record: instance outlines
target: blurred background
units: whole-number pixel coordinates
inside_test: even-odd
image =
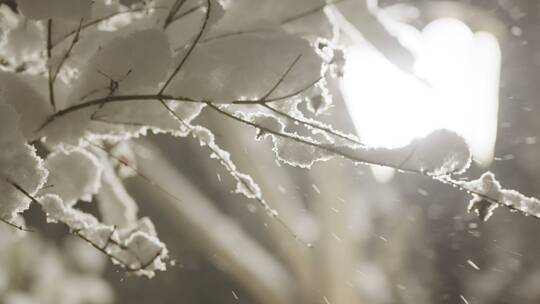
[[[126,185],[141,208],[141,214],[153,219],[160,237],[168,246],[175,264],[152,280],[130,276],[107,261],[89,246],[71,238],[65,239],[65,229],[52,225],[40,230],[40,237],[53,240],[57,246],[35,245],[42,241],[34,240],[30,250],[20,240],[16,246],[0,248],[0,254],[18,256],[17,262],[6,262],[4,266],[23,269],[45,288],[67,293],[64,281],[92,290],[88,295],[74,294],[72,303],[232,303],[269,304],[484,303],[540,303],[540,244],[535,235],[540,229],[540,221],[500,208],[487,223],[467,212],[468,195],[421,176],[390,172],[337,159],[316,164],[309,170],[277,164],[270,143],[254,141],[254,131],[204,110],[197,121],[215,131],[217,142],[231,154],[241,171],[250,174],[259,184],[266,199],[300,238],[313,244],[313,249],[296,240],[252,201],[234,193],[235,183],[221,167],[201,150],[197,140],[156,136],[136,142],[140,169],[162,186],[182,199],[179,203],[136,176],[126,180]],[[435,127],[453,127],[479,148],[469,177],[477,177],[485,170],[493,171],[504,186],[540,198],[540,126],[538,100],[540,93],[540,3],[536,0],[479,0],[457,1],[415,0],[380,0],[377,8],[370,7],[370,1],[346,0],[336,4],[343,18],[361,34],[345,33],[342,42],[349,57],[355,48],[384,62],[374,66],[362,61],[344,67],[344,79],[330,82],[334,105],[318,118],[340,129],[360,134],[362,139],[378,145],[398,145]],[[465,61],[459,75],[446,73],[443,65],[435,72],[417,73],[412,85],[395,74],[418,72],[410,53],[391,36],[392,21],[407,25],[417,51],[420,32],[435,20],[450,17],[458,20],[473,33],[489,33],[488,46],[478,46],[477,61],[488,58],[482,65],[475,66],[475,61]],[[450,98],[440,101],[446,117],[439,112],[412,113],[400,111],[399,105],[424,94],[407,90],[417,85],[438,89],[440,78],[453,84],[436,93]],[[38,277],[45,266],[40,257],[51,250],[65,272],[46,278]],[[453,31],[431,31],[431,38],[456,42]],[[308,24],[320,24],[325,12],[318,10],[303,19]],[[29,217],[34,226],[46,225],[39,210],[31,210]],[[472,99],[465,86],[471,82],[482,89]],[[450,53],[436,59],[442,62],[462,59]],[[381,106],[390,116],[381,118],[373,104]],[[325,2],[312,0],[303,6],[317,8]],[[12,303],[25,303],[23,295],[11,298]],[[440,125],[441,121],[459,121],[456,125]],[[431,78],[437,71],[447,77]],[[284,9],[283,16],[296,14]],[[363,99],[351,105],[351,98]],[[13,278],[0,278],[0,284]],[[389,62],[393,67],[384,73]]]

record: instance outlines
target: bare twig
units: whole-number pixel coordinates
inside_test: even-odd
[[[200,40],[208,24],[209,18],[212,11],[211,0],[207,0],[207,9],[203,23],[193,43],[192,43],[184,56],[181,61],[166,81],[162,87],[158,94],[162,94],[166,89],[177,74],[181,69],[189,57]]]
[[[323,77],[322,76],[309,83],[303,87],[295,91],[285,95],[273,98],[269,98],[265,99],[266,104],[267,103],[279,101],[283,101],[301,94],[313,87],[323,79]],[[229,103],[238,104],[255,104],[260,103],[260,99],[256,99],[258,100],[238,100],[232,101]]]
[[[53,109],[53,112],[56,112],[56,107],[54,93],[54,82],[53,77],[51,57],[52,57],[52,37],[52,19],[48,19],[47,26],[47,37],[46,48],[48,63],[48,80],[49,96],[49,100]]]
[[[10,179],[6,177],[6,182],[25,195],[25,196],[30,197],[31,200],[33,200],[32,196],[18,184],[14,182]],[[0,218],[0,221],[12,227],[22,231],[29,232],[33,232],[33,230],[20,226],[7,220],[3,218]]]
[[[86,23],[81,26],[81,32],[89,28],[102,22],[123,14],[127,14],[141,12],[145,11],[150,9],[147,7],[141,7],[137,8],[132,8],[125,11],[121,11],[112,13],[108,15],[100,17],[94,20],[90,21]],[[77,33],[78,29],[76,29],[70,32],[69,32],[63,36],[57,41],[55,41],[52,45],[53,48],[67,39],[71,36]],[[167,9],[164,7],[155,7],[152,9]]]
[[[205,6],[201,5],[198,5],[179,14],[172,19],[170,23],[172,23],[171,24],[180,19],[189,15],[194,12],[195,12]]]
[[[139,257],[137,257],[138,263],[139,261],[139,266],[135,267],[132,266],[127,262],[118,257],[111,254],[107,250],[109,244],[118,244],[114,242],[110,236],[105,246],[100,246],[91,240],[87,237],[79,230],[75,230],[71,233],[85,241],[93,247],[108,257],[112,260],[116,261],[121,267],[127,271],[131,272],[135,272],[139,271],[144,270],[154,262],[161,254],[163,249],[161,247],[158,251],[152,258],[147,261],[141,261]],[[126,247],[119,247],[123,250],[126,250]]]
[[[287,76],[292,70],[297,63],[298,63],[302,56],[302,54],[299,54],[288,67],[278,80],[268,92],[260,98],[260,102],[262,102],[268,98],[283,82]]]
[[[351,142],[355,144],[362,145],[359,141],[338,132],[329,127],[319,125],[300,118],[295,117],[279,110],[275,108],[268,104],[270,101],[268,98],[279,86],[285,79],[293,69],[294,67],[300,60],[302,55],[300,53],[295,59],[288,67],[281,76],[271,89],[257,102],[255,104],[263,107],[273,112],[294,122],[299,123],[312,128],[319,130],[346,140]]]
[[[256,34],[274,33],[279,32],[274,29],[254,29],[252,30],[245,30],[229,32],[221,34],[218,34],[214,36],[208,37],[205,38],[200,40],[199,44],[201,44],[216,40],[222,39],[230,37],[243,35]],[[182,46],[175,48],[175,52],[177,52],[187,47],[185,46],[187,45],[182,45]]]
[[[0,221],[16,229],[27,232],[34,232],[33,230],[20,226],[3,218],[0,218]]]
[[[177,13],[185,3],[188,0],[176,0],[174,4],[172,5],[166,18],[164,23],[163,28],[165,29],[172,23],[173,19]]]
[[[196,100],[186,97],[165,95],[159,94],[153,94],[149,95],[125,95],[107,96],[100,98],[94,99],[83,103],[77,104],[67,108],[60,110],[48,117],[48,119],[35,131],[38,132],[40,131],[50,123],[56,119],[60,117],[76,111],[90,107],[97,106],[103,104],[132,101],[141,100],[153,101],[155,102],[160,99],[172,100],[190,102],[196,102],[200,103],[201,101]]]
[[[55,72],[53,74],[52,81],[53,85],[59,73],[66,60],[67,60],[73,50],[74,47],[79,40],[81,28],[83,20],[82,18],[81,18],[80,22],[72,42],[59,63],[57,67]]]
[[[124,95],[108,96],[87,101],[82,103],[76,104],[58,111],[47,118],[35,132],[39,132],[49,124],[58,118],[73,112],[97,105],[112,103],[133,101],[140,100],[151,101],[155,102],[160,100],[171,100],[183,102],[206,103],[209,101],[195,99],[193,98],[182,96],[175,96],[163,94],[142,94],[140,95]],[[266,99],[265,102],[274,102],[286,100],[297,95],[301,94],[317,84],[322,78],[322,76],[314,81],[294,92],[273,98]],[[260,102],[260,98],[256,100],[242,100],[230,101],[227,103],[238,104],[256,104]]]
[[[90,107],[103,104],[122,102],[126,102],[138,100],[152,101],[155,102],[160,100],[171,100],[183,102],[205,103],[209,102],[204,100],[198,100],[193,98],[182,96],[173,96],[160,93],[158,94],[124,95],[108,96],[91,100],[68,107],[54,113],[46,119],[35,132],[39,132],[40,131],[56,119],[67,114]],[[319,78],[294,92],[273,98],[267,98],[265,101],[266,103],[286,100],[303,93],[311,88],[321,81],[323,77],[319,77]],[[256,104],[260,102],[260,98],[255,100],[240,100],[230,101],[227,103],[238,104]]]
[[[90,119],[94,121],[100,122],[113,125],[121,125],[137,127],[143,127],[146,125],[143,123],[128,121],[123,121],[108,119],[107,116],[103,115],[104,116],[98,116],[96,111],[91,115]]]

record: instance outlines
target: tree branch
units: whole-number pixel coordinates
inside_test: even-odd
[[[343,157],[356,162],[373,165],[383,166],[401,170],[401,171],[426,175],[426,173],[415,169],[409,169],[399,168],[394,164],[386,162],[376,162],[361,158],[349,152],[341,150],[337,147],[316,142],[295,135],[273,130],[232,114],[222,109],[217,105],[207,102],[208,107],[225,116],[236,121],[263,131],[263,132],[287,139],[319,149],[335,155]]]

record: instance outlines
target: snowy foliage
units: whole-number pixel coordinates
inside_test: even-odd
[[[18,214],[24,211],[29,207],[30,199],[16,189],[11,183],[16,183],[27,190],[29,193],[34,194],[44,185],[48,172],[44,167],[43,160],[37,156],[35,148],[26,142],[26,138],[21,131],[19,125],[20,121],[19,116],[15,109],[6,103],[0,102],[0,132],[2,132],[0,138],[1,151],[0,156],[0,167],[2,178],[0,182],[1,195],[0,210],[0,216],[7,221],[13,221]]]
[[[474,192],[475,197],[470,209],[488,218],[493,206],[478,204],[485,196],[528,214],[539,215],[538,201],[509,190],[503,190],[491,174],[484,175],[481,182],[456,182],[444,177],[465,172],[470,164],[470,154],[463,139],[452,132],[440,130],[398,149],[363,146],[357,137],[337,130],[311,117],[329,109],[332,99],[325,80],[342,74],[343,54],[336,43],[335,26],[326,20],[315,25],[297,24],[291,10],[299,12],[311,1],[220,1],[216,0],[190,1],[20,0],[18,15],[1,6],[4,21],[0,54],[6,61],[0,76],[0,217],[10,224],[33,203],[40,205],[49,222],[65,224],[74,235],[89,243],[127,271],[151,277],[155,272],[166,268],[168,253],[149,218],[138,218],[136,203],[121,183],[124,176],[116,167],[133,167],[132,174],[137,174],[136,165],[115,154],[113,149],[149,132],[164,133],[179,137],[191,135],[198,139],[202,147],[227,170],[236,182],[236,192],[258,201],[271,217],[282,220],[264,199],[261,190],[252,177],[238,169],[229,153],[219,147],[210,128],[192,123],[204,109],[257,130],[256,139],[271,138],[278,160],[294,166],[308,168],[316,162],[340,156],[357,163],[384,166],[425,175],[456,184]],[[81,211],[78,202],[95,200],[99,202],[100,217]],[[35,148],[39,144],[43,152],[38,155]],[[251,11],[247,19],[241,14],[247,10]],[[302,104],[312,113],[302,113]]]

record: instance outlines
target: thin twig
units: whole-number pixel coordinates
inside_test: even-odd
[[[35,132],[37,133],[45,128],[49,124],[58,118],[67,114],[90,107],[103,104],[141,100],[151,101],[168,100],[180,101],[181,102],[208,103],[204,99],[200,100],[183,96],[175,96],[163,94],[144,94],[140,95],[124,95],[108,96],[91,100],[68,107],[52,114],[45,120]],[[303,93],[321,81],[323,77],[319,77],[319,78],[296,91],[285,95],[264,100],[266,103],[286,100]],[[260,102],[260,98],[255,100],[238,100],[226,102],[233,104],[256,104]]]
[[[63,65],[70,55],[73,50],[74,47],[79,40],[81,28],[82,26],[83,19],[82,17],[80,21],[75,35],[68,49],[65,53],[57,67],[55,72],[53,75],[52,80],[53,85]]]
[[[35,231],[18,225],[3,218],[0,218],[0,221],[16,229],[27,232],[33,232]]]
[[[65,108],[56,112],[47,118],[47,120],[35,131],[38,132],[40,131],[50,123],[56,119],[60,117],[79,110],[94,106],[98,106],[103,104],[132,101],[140,100],[155,101],[162,99],[180,101],[201,103],[202,101],[195,100],[187,97],[175,96],[159,94],[153,94],[149,95],[123,95],[107,96],[91,100]]]
[[[102,247],[95,243],[87,237],[82,234],[80,230],[76,230],[72,233],[82,239],[88,243],[93,247],[111,259],[119,263],[122,268],[127,271],[131,272],[135,272],[140,271],[145,269],[153,263],[161,254],[163,249],[161,247],[158,251],[152,258],[145,262],[142,262],[139,257],[135,255],[140,265],[136,267],[129,265],[129,263],[116,256],[113,255],[106,250],[107,246]],[[110,237],[107,244],[115,244]],[[119,247],[123,250],[127,250],[123,248]]]
[[[181,8],[183,5],[187,0],[176,0],[174,4],[172,5],[166,18],[164,23],[163,28],[166,29],[172,22],[174,17]]]
[[[268,104],[268,97],[274,92],[290,73],[301,58],[302,54],[299,54],[295,59],[288,67],[274,85],[264,96],[260,98],[259,102],[255,103],[256,104],[266,108],[267,109],[294,122],[302,124],[308,126],[312,128],[317,129],[359,145],[363,145],[359,141],[352,138],[343,134],[341,134],[330,128],[325,126],[318,125],[314,123],[295,117],[279,110],[273,107]]]
[[[278,80],[268,92],[260,98],[261,102],[267,99],[283,82],[288,75],[292,70],[297,63],[298,63],[302,56],[302,54],[299,54],[288,67]]]
[[[189,15],[194,12],[195,12],[205,6],[201,5],[197,5],[199,6],[196,6],[183,12],[176,16],[171,20],[171,24]]]
[[[225,38],[236,36],[254,34],[276,33],[278,31],[274,29],[252,29],[254,30],[250,30],[236,31],[220,34],[202,39],[200,40],[199,44],[201,44]],[[174,51],[177,52],[185,48],[186,48],[187,45],[183,45],[175,48]]]
[[[294,122],[319,130],[348,141],[354,144],[365,146],[363,143],[345,134],[343,134],[329,127],[322,125],[317,124],[303,119],[295,117],[289,114],[279,110],[264,102],[264,103],[257,104],[268,109],[269,110]]]
[[[134,13],[145,11],[150,9],[147,7],[143,7],[139,8],[133,8],[125,11],[115,12],[105,16],[100,17],[94,20],[88,22],[82,25],[81,30],[81,32],[87,29],[88,28],[98,24],[102,22],[115,17],[119,15],[125,14]],[[63,36],[57,41],[52,44],[53,49],[55,47],[71,36],[75,34],[76,34],[77,30],[72,30],[74,31],[69,32]],[[151,9],[167,9],[164,7],[155,7]]]
[[[207,0],[207,9],[203,23],[194,41],[190,46],[184,57],[183,57],[181,61],[173,72],[169,77],[161,89],[158,94],[162,94],[181,69],[189,57],[200,40],[208,24],[209,19],[212,9],[211,4],[211,0]]]
[[[236,36],[254,34],[276,33],[278,32],[278,31],[274,29],[254,29],[252,30],[245,30],[229,32],[209,37],[202,40],[201,43],[205,43],[210,41]]]
[[[48,19],[47,26],[47,37],[46,48],[48,63],[48,80],[49,96],[49,100],[53,109],[53,112],[56,112],[56,107],[54,93],[54,84],[52,68],[52,64],[51,60],[52,54],[52,19]]]
[[[309,83],[305,86],[295,91],[285,95],[279,97],[271,98],[267,98],[264,103],[267,103],[279,101],[283,101],[301,94],[313,87],[323,79],[323,77],[322,76]],[[255,104],[260,103],[260,99],[255,100],[251,100],[247,99],[249,100],[238,100],[232,101],[229,103],[236,104]]]
[[[127,121],[121,121],[117,120],[107,119],[105,115],[101,116],[97,116],[97,111],[91,115],[90,119],[94,121],[108,124],[113,125],[121,125],[137,127],[143,127],[147,124],[137,122]]]
[[[208,102],[203,99],[199,100],[193,98],[182,96],[175,96],[163,94],[143,94],[139,95],[123,95],[107,96],[87,101],[82,103],[76,104],[58,111],[49,116],[40,126],[35,132],[39,132],[49,124],[58,118],[67,114],[90,107],[103,104],[134,101],[139,100],[151,101],[170,100],[183,102],[202,103],[206,104]],[[315,85],[323,78],[321,77],[310,83],[304,87],[294,92],[281,96],[264,100],[268,103],[273,102],[282,101],[301,94]],[[256,104],[260,102],[260,98],[255,100],[239,100],[226,102],[233,104]]]
[[[16,189],[21,192],[26,196],[31,198],[32,200],[32,196],[18,184],[12,181],[11,179],[7,178],[6,177],[6,182],[12,186]],[[33,232],[33,230],[20,226],[7,220],[3,218],[0,218],[0,221],[19,230],[29,232]]]

